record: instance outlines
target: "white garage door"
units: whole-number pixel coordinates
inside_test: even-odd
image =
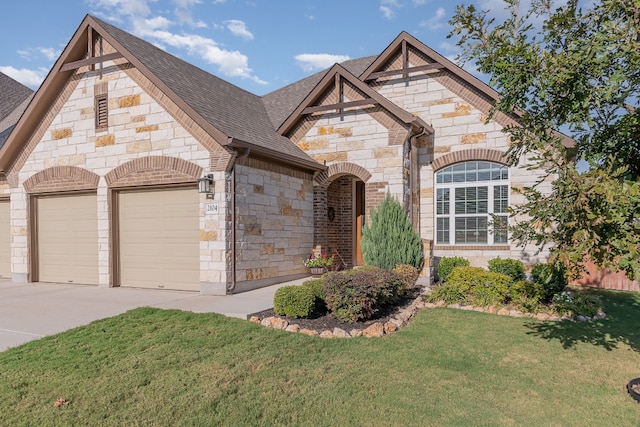
[[[0,201],[0,277],[10,277],[10,219],[10,205],[8,201]]]
[[[96,195],[72,195],[39,198],[37,202],[38,263],[39,281],[46,282],[77,283],[86,284],[98,284],[98,243],[97,220],[97,204]]]
[[[200,290],[199,274],[200,270],[199,253],[199,196],[196,188],[124,192],[119,194],[119,229],[121,286],[186,290]]]

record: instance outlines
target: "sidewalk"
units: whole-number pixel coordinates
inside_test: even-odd
[[[176,309],[201,313],[214,312],[228,316],[246,319],[248,314],[271,308],[275,292],[280,286],[301,284],[306,279],[302,279],[238,294],[223,296],[200,295],[194,292],[125,288],[102,288],[87,285],[38,283],[18,284],[5,279],[0,279],[0,351],[37,339],[90,323],[95,320],[114,316],[135,308],[145,306],[166,309]]]

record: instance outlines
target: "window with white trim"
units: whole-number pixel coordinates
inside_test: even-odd
[[[496,245],[509,243],[507,230],[508,218],[507,209],[509,205],[509,170],[507,166],[486,161],[469,161],[448,166],[436,172],[435,207],[436,244],[453,245]],[[497,220],[493,219],[492,214],[497,216]]]

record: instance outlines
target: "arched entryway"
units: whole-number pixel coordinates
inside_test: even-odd
[[[330,165],[323,177],[316,178],[316,186],[314,190],[315,214],[315,244],[322,252],[336,254],[337,261],[341,263],[344,268],[351,268],[355,266],[364,264],[361,248],[362,228],[365,221],[365,182],[370,178],[370,174],[360,166],[347,163]]]

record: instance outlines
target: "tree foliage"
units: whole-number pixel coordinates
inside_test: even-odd
[[[372,208],[371,217],[371,226],[364,226],[362,240],[362,249],[364,261],[368,264],[386,269],[392,269],[398,265],[405,264],[420,268],[423,260],[422,245],[420,237],[414,229],[406,213],[399,202],[387,193],[378,210]]]
[[[509,15],[502,23],[490,18],[488,11],[479,11],[473,6],[458,6],[451,22],[453,29],[451,35],[459,38],[458,44],[462,49],[461,60],[474,60],[479,71],[490,76],[490,83],[502,94],[491,114],[503,113],[517,118],[518,125],[504,127],[513,142],[507,154],[511,163],[517,165],[527,158],[527,168],[544,169],[546,182],[551,181],[551,192],[541,190],[540,183],[522,190],[527,202],[513,208],[512,216],[520,218],[526,213],[528,219],[519,221],[511,230],[513,238],[522,244],[532,242],[541,247],[553,244],[552,261],[567,265],[576,275],[584,258],[602,267],[624,270],[630,277],[640,278],[640,110],[638,103],[640,92],[640,0],[601,0],[593,2],[569,0],[556,7],[552,0],[532,0],[526,11],[519,0],[504,0]],[[587,172],[579,173],[575,165],[575,159],[585,160],[591,165]],[[550,129],[559,129],[568,134],[571,138]]]

